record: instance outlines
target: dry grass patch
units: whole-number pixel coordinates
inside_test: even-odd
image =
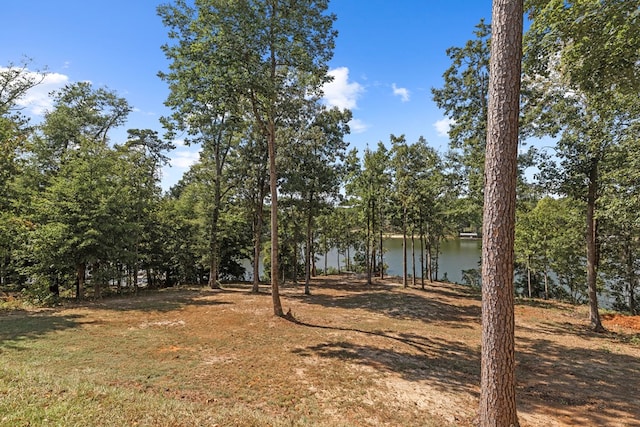
[[[285,310],[291,309],[295,321],[273,317],[268,290],[252,295],[246,285],[229,285],[222,292],[203,289],[174,289],[77,305],[70,303],[56,310],[20,311],[0,315],[0,426],[28,425],[93,426],[232,426],[421,426],[474,425],[478,395],[480,339],[480,306],[478,296],[457,285],[431,284],[426,291],[403,289],[391,280],[371,286],[348,277],[314,279],[311,296],[303,296],[301,287],[285,286],[282,299]],[[523,302],[516,306],[519,409],[523,426],[546,425],[639,425],[640,413],[633,392],[640,370],[640,348],[637,344],[638,331],[621,326],[605,336],[588,332],[582,309],[561,305]]]

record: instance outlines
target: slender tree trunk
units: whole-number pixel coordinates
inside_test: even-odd
[[[76,265],[76,299],[80,300],[84,298],[85,275],[86,265],[85,263],[80,263]]]
[[[372,285],[372,273],[371,260],[373,249],[371,243],[371,228],[372,230],[371,221],[371,201],[368,201],[367,218],[366,242],[365,255],[366,270],[367,280],[367,285]]]
[[[278,189],[277,180],[275,134],[275,126],[272,121],[269,125],[268,140],[270,189],[271,195],[271,286],[274,315],[282,317],[284,315],[280,299],[278,273],[279,273],[278,250],[278,214],[277,195]]]
[[[427,273],[428,279],[430,283],[433,281],[433,267],[432,250],[432,246],[430,241],[427,237],[426,253],[427,261]]]
[[[514,259],[515,211],[517,168],[518,125],[522,47],[523,15],[523,0],[493,0],[492,33],[487,131],[483,225],[482,269],[482,340],[481,361],[480,426],[485,427],[519,426],[516,407],[515,379],[514,308],[513,263]]]
[[[311,248],[311,277],[316,277],[317,275],[316,259],[315,255],[316,255],[315,251],[315,247],[313,243],[315,239],[313,229],[311,232],[311,243],[312,241]]]
[[[532,299],[532,289],[531,276],[531,272],[530,263],[528,259],[527,261],[527,274],[528,294],[528,298]]]
[[[430,270],[434,271],[433,272],[433,277],[430,277],[430,281],[434,280],[438,281],[439,269],[439,255],[440,239],[436,238],[435,244],[433,249],[435,250],[435,255],[431,261],[431,244],[429,247],[430,261],[433,265],[434,267],[430,266]]]
[[[416,270],[415,249],[415,235],[413,227],[412,226],[411,235],[411,243],[412,265],[412,286],[415,287],[416,285]]]
[[[298,269],[298,253],[299,249],[298,246],[298,242],[297,244],[299,238],[298,233],[294,231],[292,247],[293,247],[293,270],[292,268],[293,282],[295,284],[297,284],[298,274],[297,275]],[[282,271],[286,270],[284,267]]]
[[[312,243],[312,228],[313,220],[312,207],[313,195],[310,200],[309,207],[306,228],[305,268],[305,289],[304,291],[305,295],[310,295],[310,289],[311,267]],[[326,250],[325,252],[325,258],[326,256]]]
[[[101,298],[101,285],[100,280],[95,280],[93,281],[94,293],[94,300],[97,300]],[[95,264],[93,268],[95,269],[92,271],[97,271],[99,267],[99,264]]]
[[[350,256],[350,248],[351,247],[347,246],[346,253],[346,267],[347,271],[351,271]]]
[[[543,299],[547,300],[549,297],[548,278],[548,272],[545,267],[544,276],[544,280],[545,294],[545,298]]]
[[[252,292],[255,293],[259,292],[259,287],[260,279],[259,272],[260,258],[262,243],[262,231],[264,218],[263,217],[263,198],[258,203],[255,222],[253,241],[253,247],[254,257],[252,265],[253,271],[253,277]]]
[[[381,210],[380,219],[379,240],[380,262],[379,266],[380,270],[380,276],[379,274],[380,279],[384,279],[384,258],[383,237],[383,230],[382,223],[383,225],[382,208]]]
[[[403,209],[403,287],[406,288],[408,287],[408,272],[407,249],[407,210],[405,206]]]
[[[328,274],[328,253],[326,245],[325,244],[324,263],[324,276],[327,276]],[[340,269],[339,264],[339,253],[338,256],[338,270]]]
[[[424,233],[421,226],[420,234],[419,238],[420,242],[420,263],[421,289],[424,290],[425,288],[425,275],[424,258],[425,256]]]
[[[638,313],[636,308],[635,293],[635,287],[638,280],[638,276],[635,271],[634,264],[635,260],[633,250],[634,240],[632,236],[628,236],[628,248],[626,256],[627,260],[627,270],[628,274],[627,278],[628,282],[627,284],[628,296],[628,304],[631,315],[637,315]]]
[[[264,201],[267,191],[265,171],[261,165],[258,169],[258,175],[256,180],[258,187],[257,201],[255,201],[254,224],[254,233],[253,240],[254,248],[253,271],[253,276],[252,293],[259,293],[260,276],[260,269],[259,271],[262,246],[262,236],[264,224]],[[268,159],[268,149],[267,154],[263,159],[265,164]]]
[[[599,313],[597,295],[597,234],[595,214],[595,207],[597,199],[597,186],[598,178],[597,161],[594,161],[590,169],[587,201],[586,224],[587,246],[587,281],[589,298],[590,318],[590,324],[592,329],[597,332],[601,332],[606,331],[602,325]]]
[[[219,269],[218,262],[219,250],[218,239],[218,235],[217,231],[212,230],[210,238],[210,265],[210,273],[209,277],[208,286],[212,289],[221,289],[218,281],[218,273]]]
[[[371,236],[371,255],[370,259],[371,265],[369,271],[369,275],[368,284],[372,284],[371,280],[376,270],[377,259],[376,244],[376,230],[377,232],[376,223],[376,208],[375,199],[372,202],[371,216],[372,220],[371,231],[372,229]]]

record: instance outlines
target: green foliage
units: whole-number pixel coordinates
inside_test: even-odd
[[[451,58],[452,64],[444,73],[444,86],[438,89],[432,88],[433,99],[452,121],[449,132],[450,142],[450,150],[448,157],[457,176],[457,187],[461,194],[469,198],[473,206],[471,213],[473,224],[480,224],[483,194],[484,155],[486,144],[486,130],[489,76],[490,40],[491,27],[481,20],[474,32],[475,39],[469,40],[464,47],[452,47],[447,50],[447,55]]]
[[[623,93],[636,92],[640,85],[640,14],[637,1],[619,0],[608,0],[602,1],[580,0],[565,1],[555,0],[526,0],[526,4],[532,24],[528,32],[528,61],[537,74],[546,74],[549,57],[557,61],[557,66],[561,71],[565,83],[590,96],[608,98],[619,92]]]
[[[515,248],[516,262],[523,266],[523,282],[529,272],[533,273],[533,296],[550,296],[557,297],[566,293],[574,303],[583,301],[587,296],[587,290],[583,277],[585,269],[584,234],[583,208],[575,200],[567,198],[559,199],[547,197],[542,199],[530,210],[520,210],[516,215]],[[551,286],[547,289],[544,288],[544,275],[551,284],[555,276],[561,288],[557,289]],[[526,289],[527,283],[521,284]]]

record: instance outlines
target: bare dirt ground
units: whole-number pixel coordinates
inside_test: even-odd
[[[259,412],[271,420],[288,419],[291,425],[358,426],[475,426],[477,419],[480,364],[480,296],[464,286],[427,282],[426,290],[402,288],[396,280],[377,281],[372,287],[350,276],[313,279],[310,297],[303,295],[302,286],[286,285],[281,290],[283,308],[290,311],[295,321],[274,317],[267,286],[258,294],[250,294],[248,285],[227,285],[223,291],[200,289],[175,289],[145,293],[136,297],[118,297],[81,305],[68,305],[49,314],[76,320],[96,340],[110,340],[109,346],[123,347],[135,359],[143,359],[150,373],[146,376],[105,374],[105,383],[195,403],[197,410],[238,413],[238,406],[253,414]],[[586,309],[552,302],[536,300],[516,303],[517,390],[519,415],[521,426],[640,426],[640,402],[637,395],[640,382],[640,322],[638,317],[603,315],[607,333],[597,335],[588,329]],[[256,421],[245,424],[237,420],[226,425],[261,425]],[[108,351],[98,346],[92,351]]]

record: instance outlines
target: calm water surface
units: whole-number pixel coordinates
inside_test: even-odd
[[[479,268],[481,253],[481,239],[452,239],[441,242],[439,260],[438,279],[442,279],[446,276],[450,282],[462,283],[462,270]],[[402,276],[402,261],[403,257],[402,244],[402,238],[388,238],[383,241],[384,253],[384,261],[388,266],[387,275]],[[328,253],[327,262],[329,267],[338,268],[337,253],[334,249]],[[416,238],[416,275],[420,276],[420,253],[419,240]],[[411,242],[408,238],[407,264],[408,274],[411,275],[412,271]],[[324,256],[320,256],[316,267],[324,269]],[[344,255],[340,256],[340,266],[344,271],[345,267]]]

